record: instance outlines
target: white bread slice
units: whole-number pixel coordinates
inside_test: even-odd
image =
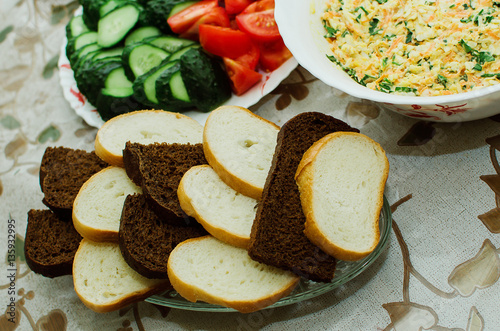
[[[276,144],[279,127],[273,123],[253,113],[245,108],[234,106],[221,106],[213,111],[207,119],[203,133],[203,145],[205,156],[208,162],[225,183],[237,191],[252,198],[259,200],[271,165]]]
[[[246,250],[222,242],[211,236],[206,236],[187,240],[176,246],[169,256],[167,271],[171,284],[178,293],[187,300],[193,302],[200,301],[232,308],[244,313],[253,312],[271,305],[288,294],[296,287],[300,278],[293,273],[257,262],[251,259]]]
[[[193,217],[212,235],[222,241],[243,248],[247,248],[250,238],[251,229],[256,212],[257,200],[241,194],[225,184],[209,165],[201,165],[190,168],[183,176],[178,187],[177,193],[181,207],[186,214]]]
[[[348,132],[338,132],[328,135],[313,144],[305,153],[298,167],[295,178],[299,188],[302,207],[306,218],[305,228],[304,232],[309,239],[327,253],[340,260],[352,261],[361,259],[371,253],[378,243],[380,237],[379,226],[379,217],[383,202],[384,187],[389,173],[389,164],[385,152],[379,144],[363,134]]]
[[[202,143],[202,136],[203,126],[193,119],[185,115],[161,110],[141,110],[120,115],[115,117],[104,123],[98,131],[95,141],[95,152],[101,159],[112,165],[123,167],[123,157],[122,153],[127,141],[149,144],[156,142],[179,143]]]
[[[102,313],[116,310],[124,307],[134,302],[142,300],[153,294],[161,292],[170,286],[168,279],[149,279],[142,276],[128,266],[121,254],[119,245],[115,243],[93,242],[83,238],[75,255],[73,266],[73,275],[74,289],[78,296],[85,305],[94,311]]]
[[[110,166],[95,174],[84,183],[80,189],[74,201],[72,213],[73,223],[76,229],[82,237],[99,242],[103,241],[118,242],[119,236],[120,219],[125,199],[129,194],[142,193],[141,188],[135,185],[127,175],[125,169],[120,167]]]

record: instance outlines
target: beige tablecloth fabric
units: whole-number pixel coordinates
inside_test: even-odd
[[[299,67],[270,95],[250,109],[256,113],[280,125],[298,113],[306,111],[321,111],[346,121],[380,143],[387,152],[391,168],[385,194],[393,210],[394,224],[389,242],[381,257],[365,272],[343,286],[321,296],[293,305],[249,314],[193,312],[160,307],[144,302],[107,314],[94,313],[80,302],[73,289],[71,276],[48,279],[31,272],[24,261],[21,250],[26,228],[26,217],[29,209],[44,209],[38,179],[39,164],[46,146],[61,146],[92,150],[97,129],[87,125],[71,108],[63,96],[58,78],[57,61],[66,23],[79,4],[65,0],[1,0],[0,5],[0,309],[0,330],[179,330],[184,329],[237,330],[406,330],[500,330],[500,209],[500,188],[496,180],[499,172],[498,153],[500,146],[500,117],[465,123],[450,124],[426,122],[383,111],[326,86]],[[8,277],[12,272],[7,259],[9,222],[15,221],[18,245],[14,280]],[[10,299],[16,302],[15,320],[8,321]]]

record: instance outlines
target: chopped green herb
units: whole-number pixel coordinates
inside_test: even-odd
[[[360,11],[358,10],[362,10],[366,15],[369,15],[369,13],[363,6],[359,6],[355,8],[354,11],[355,12]]]
[[[366,74],[365,75],[359,82],[361,85],[366,86],[367,82],[367,81],[376,79],[378,78],[373,76]]]
[[[382,68],[384,68],[384,70],[387,66],[388,59],[386,56],[384,59],[383,57],[382,64]]]
[[[474,67],[471,69],[473,69],[477,71],[482,71],[482,66],[478,63],[476,63]]]
[[[380,89],[385,92],[391,92],[391,89],[393,85],[393,83],[386,78],[384,78],[379,84]]]
[[[411,92],[416,93],[417,91],[417,89],[416,88],[404,87],[397,86],[396,88],[395,86],[395,92],[400,92],[409,93],[413,93]]]
[[[377,18],[375,18],[370,21],[369,35],[375,35],[381,30],[377,28],[379,21]]]
[[[413,36],[413,32],[407,28],[407,32],[408,32],[406,36],[405,43],[409,44],[410,43],[412,42]]]
[[[500,73],[491,73],[489,74],[485,74],[481,75],[481,77],[485,77],[486,78],[490,77],[494,77],[498,79],[500,79]]]
[[[446,83],[447,85],[448,80],[447,78],[441,75],[438,75],[437,78],[438,83],[442,85],[446,88]]]
[[[327,33],[327,34],[324,35],[325,38],[334,38],[338,32],[339,30],[325,24],[324,27]]]
[[[386,34],[388,35],[384,35],[382,39],[384,40],[388,40],[389,41],[397,36],[394,34]]]

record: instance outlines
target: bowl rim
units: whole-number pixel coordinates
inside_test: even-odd
[[[318,65],[307,56],[305,52],[301,51],[303,44],[297,34],[301,29],[306,31],[310,36],[309,40],[304,41],[309,45],[314,44],[316,49],[321,52],[320,47],[313,40],[318,38],[313,34],[311,24],[314,24],[311,12],[312,7],[316,12],[318,7],[313,7],[327,2],[324,0],[275,0],[275,19],[284,42],[298,62],[303,67],[313,75],[326,84],[355,97],[381,103],[403,105],[423,105],[454,104],[468,102],[474,99],[482,98],[486,96],[500,91],[500,83],[475,90],[448,95],[432,96],[410,96],[391,94],[374,90],[357,83],[342,70],[332,63],[331,68],[340,75],[347,77],[350,83],[345,84],[346,80],[336,81],[330,76],[331,70],[325,70],[324,66]]]

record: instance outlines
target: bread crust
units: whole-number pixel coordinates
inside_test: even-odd
[[[203,226],[205,230],[213,236],[222,241],[235,246],[246,249],[249,245],[250,237],[239,236],[224,229],[223,228],[214,226],[201,216],[192,203],[192,199],[187,195],[184,186],[184,176],[180,181],[177,193],[178,197],[181,208],[187,215],[194,218]],[[211,167],[208,165],[198,165],[190,169],[206,167]]]
[[[28,213],[28,219],[25,236],[24,245],[24,251],[26,263],[31,270],[46,277],[53,278],[66,275],[71,275],[72,271],[73,260],[82,238],[75,229],[70,219],[63,219],[50,210],[37,210],[31,209]]]
[[[210,146],[210,142],[207,136],[207,132],[210,128],[210,122],[211,118],[217,116],[216,109],[208,116],[203,133],[203,148],[207,162],[225,183],[236,191],[259,201],[262,197],[263,187],[257,186],[239,177],[235,174],[227,169],[218,159],[214,154]],[[222,106],[217,109],[224,107],[229,107],[238,109],[247,113],[251,116],[263,122],[267,125],[274,126],[277,130],[281,129],[276,124],[255,114],[248,109],[238,106]]]
[[[132,116],[138,113],[150,112],[153,113],[163,113],[171,114],[177,118],[185,118],[195,121],[186,115],[162,110],[150,109],[145,110],[139,110],[122,114],[112,118],[104,123],[102,127],[98,131],[95,140],[95,153],[103,160],[110,164],[115,166],[124,167],[123,161],[123,157],[122,153],[118,154],[108,150],[105,146],[104,141],[107,137],[106,136],[106,130],[116,122],[121,119]]]
[[[366,250],[348,250],[332,242],[319,228],[317,219],[315,215],[313,206],[314,196],[313,184],[314,180],[314,162],[316,157],[323,147],[330,141],[342,135],[363,135],[359,133],[347,132],[337,132],[328,135],[315,142],[305,153],[297,169],[295,176],[296,181],[299,188],[301,203],[306,219],[304,232],[308,239],[328,254],[340,260],[349,261],[357,261],[369,255],[376,247],[380,239],[379,218],[380,211],[383,205],[383,197],[385,185],[389,171],[389,164],[387,158],[385,158],[384,171],[380,179],[380,185],[376,192],[372,192],[377,196],[377,202],[376,209],[378,212],[376,217],[372,223],[372,232],[374,240],[373,244]],[[375,147],[383,151],[382,147],[377,142],[372,141]]]
[[[220,305],[225,307],[232,308],[242,313],[249,313],[257,311],[273,304],[282,298],[290,294],[295,288],[300,280],[300,277],[296,277],[283,288],[260,299],[251,301],[239,300],[229,300],[215,296],[182,280],[174,271],[169,258],[168,266],[167,264],[168,277],[172,286],[182,297],[191,302],[202,301],[212,304]],[[176,247],[195,241],[205,240],[209,236],[205,236],[187,240]]]
[[[132,303],[136,302],[141,301],[152,295],[156,294],[171,288],[170,282],[166,278],[165,280],[154,285],[143,289],[144,290],[129,293],[127,296],[115,300],[106,304],[98,304],[87,299],[78,289],[75,281],[74,284],[74,288],[77,295],[84,305],[94,311],[100,313],[105,313],[115,311],[119,309],[127,306]],[[75,255],[75,260],[78,259],[78,255],[82,252],[84,244],[89,240],[84,238],[81,242],[79,247]],[[75,264],[73,264],[73,277],[75,277]]]

